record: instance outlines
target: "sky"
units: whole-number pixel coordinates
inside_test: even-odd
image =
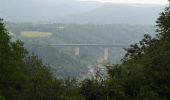
[[[105,3],[109,2],[110,3],[131,3],[144,4],[167,4],[168,2],[168,0],[79,0],[82,1],[97,1]]]

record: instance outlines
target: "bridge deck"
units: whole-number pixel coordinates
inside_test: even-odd
[[[50,46],[55,46],[68,47],[115,47],[124,48],[129,47],[129,45],[119,44],[28,44],[31,45],[43,46],[41,45],[45,46],[43,45]]]
[[[128,47],[128,45],[114,44],[47,44],[50,46],[64,46],[77,47]]]

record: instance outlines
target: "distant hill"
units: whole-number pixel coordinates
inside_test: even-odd
[[[24,0],[2,0],[4,1],[0,3],[0,17],[3,18],[8,21],[19,22],[50,22],[54,23],[55,22],[70,23],[74,23],[83,24],[81,23],[90,24],[143,24],[147,25],[154,24],[159,12],[161,12],[164,7],[161,5],[154,5],[124,4],[105,4],[97,2],[83,2],[76,0]]]
[[[97,7],[101,6],[102,4],[95,2],[82,2],[70,0],[2,0],[2,1],[0,0],[1,1],[0,6],[0,17],[5,19],[6,20],[16,22],[32,22],[43,21],[55,18],[56,17],[62,16],[70,14],[83,12],[91,10],[96,8]]]
[[[58,18],[58,20],[56,21],[67,23],[81,23],[85,24],[89,23],[94,24],[123,24],[121,23],[128,24],[134,24],[153,25],[158,17],[159,13],[161,12],[164,7],[159,5],[140,5],[116,4],[108,4],[93,10],[83,13],[74,14],[66,16],[63,18]]]
[[[89,68],[93,68],[93,65],[98,61],[103,61],[103,56],[104,48],[102,47],[80,47],[80,54],[79,56],[75,56],[74,48],[72,47],[65,47],[49,46],[46,44],[124,44],[128,46],[129,44],[133,44],[141,40],[144,34],[149,34],[153,36],[155,34],[154,27],[152,26],[148,26],[120,24],[93,25],[91,24],[63,24],[59,23],[47,24],[39,24],[19,23],[6,23],[6,25],[8,29],[12,33],[12,39],[14,40],[19,39],[23,41],[26,47],[30,53],[33,52],[47,64],[51,66],[52,67],[52,71],[54,72],[56,76],[65,77],[75,77],[83,75],[87,73],[89,69]],[[123,48],[109,48],[109,62],[115,64],[120,63],[120,59],[124,56],[124,52],[125,53]],[[40,36],[39,37],[40,34],[45,35],[45,37]],[[46,36],[46,35],[50,35],[51,36]]]

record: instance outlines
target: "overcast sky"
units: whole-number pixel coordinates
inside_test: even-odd
[[[168,2],[168,0],[79,0],[82,1],[94,1],[105,2],[118,3],[134,3],[147,4],[167,4]]]
[[[43,1],[45,3],[46,2],[50,2],[57,3],[64,2],[68,3],[74,1],[98,1],[99,2],[110,3],[108,2],[113,3],[129,3],[144,4],[167,4],[168,2],[168,0],[4,0],[0,0],[0,2],[3,2],[1,3],[6,2],[15,2],[20,1],[25,2],[29,1],[42,2]]]

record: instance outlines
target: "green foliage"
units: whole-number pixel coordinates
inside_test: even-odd
[[[134,100],[152,100],[150,99],[159,100],[169,100],[170,98],[170,79],[169,81],[170,73],[170,56],[169,58],[170,52],[170,41],[169,37],[170,33],[170,21],[170,6],[166,7],[165,11],[161,13],[161,15],[158,19],[157,23],[158,29],[156,30],[160,33],[155,38],[151,38],[149,35],[145,35],[143,39],[138,43],[130,46],[131,47],[126,49],[127,53],[124,58],[122,64],[115,66],[109,70],[110,79],[109,80],[110,87],[114,87],[113,90],[115,90],[117,94],[121,92],[126,98],[125,100],[131,99]],[[117,89],[120,91],[116,91]],[[120,99],[115,99],[118,100]]]
[[[20,41],[12,42],[10,40],[9,33],[5,28],[3,23],[2,22],[2,18],[0,21],[0,55],[0,88],[2,95],[4,95],[5,96],[7,100],[10,99],[14,98],[18,98],[18,100],[19,100],[20,96],[16,95],[20,93],[21,93],[23,89],[23,85],[25,81],[25,76],[22,71],[21,68],[21,63],[23,58],[26,54],[26,50],[23,47],[22,41],[21,43]]]
[[[21,23],[7,23],[7,24],[9,31],[13,33],[13,39],[15,40],[16,38],[21,40],[24,41],[25,45],[29,52],[33,52],[40,57],[43,61],[43,62],[47,63],[51,66],[53,71],[57,77],[67,78],[69,77],[73,78],[81,76],[87,73],[88,71],[88,67],[86,66],[92,65],[96,63],[96,59],[99,59],[103,57],[103,47],[97,47],[93,48],[89,47],[80,47],[80,54],[79,56],[75,56],[73,51],[74,47],[66,47],[48,46],[45,44],[53,44],[57,43],[58,44],[69,43],[78,44],[76,43],[85,44],[123,44],[127,45],[136,42],[143,37],[144,32],[152,34],[155,34],[153,26],[132,25],[116,24],[97,25],[95,24],[61,24],[57,23],[51,24],[41,24]],[[124,52],[122,48],[109,48],[109,62],[114,63],[119,63],[125,52]],[[32,32],[34,33],[38,32],[53,33],[51,37],[34,37],[26,36],[22,34],[24,32],[28,33]],[[30,45],[33,44],[38,44],[38,46],[36,45]]]
[[[164,39],[170,39],[170,32],[169,34],[170,30],[170,3],[169,6],[165,8],[165,11],[159,14],[162,15],[158,18],[157,23],[157,25],[159,28],[158,27],[157,32],[159,32],[159,36]]]
[[[93,80],[87,79],[83,81],[81,85],[81,94],[84,95],[85,99],[88,100],[105,100],[104,88],[103,83],[97,80]]]
[[[5,98],[1,96],[0,95],[0,100],[5,100]]]
[[[9,36],[9,32],[6,29],[1,19],[0,22],[0,72],[0,100],[84,100],[83,96],[79,93],[79,90],[75,82],[71,81],[66,81],[60,80],[55,78],[52,73],[48,66],[44,65],[42,61],[37,58],[34,54],[32,55],[28,55],[27,50],[23,47],[23,43],[21,41],[17,40],[16,42],[12,42]]]
[[[80,85],[75,79],[69,80],[60,80],[55,78],[50,70],[48,66],[44,65],[42,61],[38,59],[35,55],[29,55],[23,46],[23,44],[21,41],[11,42],[9,35],[9,33],[5,28],[3,23],[0,18],[0,79],[0,100],[153,100],[170,100],[170,79],[169,81],[170,73],[170,35],[170,23],[169,25],[170,17],[170,4],[161,15],[158,19],[157,23],[158,29],[156,30],[160,33],[154,38],[150,38],[152,37],[146,34],[143,39],[138,43],[133,45],[126,49],[127,53],[122,61],[122,64],[110,66],[108,66],[108,71],[109,77],[105,81],[103,78],[89,79],[83,80]]]

